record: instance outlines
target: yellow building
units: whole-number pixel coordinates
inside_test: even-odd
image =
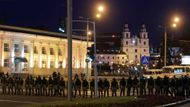
[[[4,25],[0,25],[0,59],[1,71],[5,72],[14,73],[27,73],[35,75],[49,75],[53,73],[51,72],[57,71],[61,73],[61,74],[65,74],[67,69],[67,38],[65,34],[46,31],[41,30],[37,30],[26,28],[17,27]],[[72,58],[73,74],[78,73],[78,74],[85,71],[86,67],[86,62],[85,62],[87,50],[87,44],[84,38],[73,36],[73,43],[72,52],[73,50]],[[89,66],[89,70],[90,68],[92,66]],[[92,44],[92,42],[89,43]]]

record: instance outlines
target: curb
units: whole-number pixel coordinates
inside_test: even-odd
[[[172,103],[167,104],[159,106],[155,106],[158,107],[172,107],[183,104],[190,102],[190,98],[187,98],[187,99],[179,101]]]

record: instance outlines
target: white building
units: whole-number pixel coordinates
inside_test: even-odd
[[[62,74],[67,74],[66,70],[67,70],[67,37],[65,34],[53,32],[38,30],[31,29],[18,27],[8,26],[4,25],[0,25],[0,66],[1,64],[0,70],[4,72],[15,73],[27,73],[35,75],[49,75],[53,73],[54,71],[58,71]],[[73,74],[77,73],[80,74],[80,72],[84,72],[86,69],[86,62],[87,44],[85,40],[81,40],[81,38],[79,37],[73,36],[73,43],[72,52],[73,50],[72,59]],[[93,42],[89,42],[90,45]],[[24,60],[22,61],[18,62],[20,61],[18,60]],[[89,66],[89,70],[90,68],[92,66]],[[21,58],[23,59],[18,59]]]
[[[122,34],[121,45],[119,52],[115,53],[111,52],[116,50],[109,51],[102,53],[98,53],[97,56],[97,60],[102,63],[108,63],[110,65],[114,63],[117,64],[125,65],[132,64],[140,64],[140,60],[142,56],[149,56],[149,44],[148,31],[147,33],[145,25],[142,25],[142,27],[139,36],[132,36],[130,31],[128,27],[128,24],[125,24],[125,26],[124,30]],[[108,50],[110,49],[106,49],[104,50]]]
[[[142,56],[147,56],[151,55],[149,53],[149,44],[148,33],[145,26],[146,25],[142,25],[142,26],[139,36],[132,36],[130,31],[128,27],[128,24],[125,24],[125,27],[123,32],[123,36],[121,42],[121,50],[126,53],[128,60],[129,64],[136,64],[140,63],[140,60]]]

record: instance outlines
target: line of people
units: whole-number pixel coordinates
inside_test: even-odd
[[[99,97],[120,96],[129,96],[134,95],[132,96],[149,95],[163,95],[180,96],[189,97],[190,95],[190,79],[187,74],[186,76],[182,76],[179,78],[174,77],[169,79],[166,75],[164,78],[158,77],[155,80],[151,77],[147,79],[148,78],[144,78],[138,79],[137,77],[131,78],[133,77],[129,77],[126,79],[123,77],[122,79],[118,80],[114,78],[111,80],[99,78],[98,83],[98,93]],[[20,77],[21,76],[11,76],[7,74],[0,75],[0,80],[2,90],[2,94],[17,95],[26,95],[47,96],[66,96],[65,90],[67,90],[67,84],[63,78],[59,73],[54,72],[48,79],[44,77],[39,76],[35,78],[31,76],[27,76],[25,79]],[[78,75],[75,75],[73,82],[73,97],[80,97],[87,98],[88,96],[88,92],[90,92],[90,97],[94,97],[95,95],[95,83],[93,78],[89,81],[88,81],[83,77],[80,78]]]

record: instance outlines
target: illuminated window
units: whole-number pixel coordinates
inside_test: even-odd
[[[54,51],[53,48],[50,48],[50,55],[54,55]]]
[[[24,53],[28,53],[28,46],[26,45],[24,45]]]
[[[37,66],[38,68],[38,63],[35,59],[34,64],[35,69]]]
[[[46,62],[44,61],[42,61],[42,68],[46,68]]]
[[[58,50],[58,55],[61,56],[62,56],[62,52],[60,48]]]
[[[46,50],[45,47],[42,47],[42,54],[46,54]]]
[[[38,47],[34,46],[34,53],[37,54],[38,53],[37,48]]]
[[[54,68],[54,61],[50,61],[50,68]]]
[[[19,52],[19,44],[14,44],[14,52]]]
[[[59,61],[59,68],[63,68],[63,64],[62,66],[63,62],[61,61]]]
[[[5,52],[9,52],[9,44],[8,43],[4,43],[4,50]]]
[[[8,59],[4,59],[4,67],[9,67],[9,60]]]

